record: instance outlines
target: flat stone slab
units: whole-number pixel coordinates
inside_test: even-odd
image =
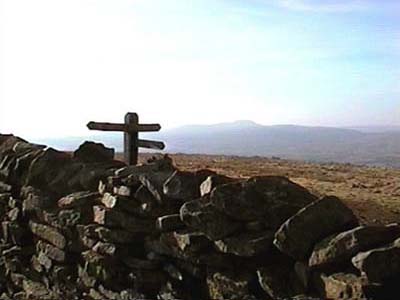
[[[273,230],[268,232],[254,233],[245,233],[237,235],[220,240],[214,242],[218,250],[222,252],[237,255],[237,256],[250,257],[262,254],[268,255],[269,250],[273,245],[274,234]]]
[[[45,225],[33,222],[29,222],[29,227],[32,232],[32,233],[46,241],[61,249],[65,248],[67,244],[67,242],[65,238],[59,231],[52,227]]]
[[[351,209],[346,206],[341,200],[333,196],[328,196],[316,201],[302,209],[283,224],[276,233],[274,243],[276,247],[284,253],[298,260],[304,260],[308,259],[315,244],[332,234],[353,228],[358,225],[358,221]]]
[[[354,257],[353,256],[352,262],[354,266],[367,276],[368,279],[372,282],[382,282],[400,274],[400,239],[398,239],[388,246],[375,249],[364,252],[361,252]]]
[[[215,174],[215,172],[208,170],[201,170],[194,172],[182,171],[176,170],[165,182],[163,186],[163,191],[165,195],[171,198],[175,199],[179,199],[187,201],[195,199],[200,197],[200,186],[203,181],[209,176]]]
[[[89,206],[93,205],[96,199],[99,198],[100,194],[96,192],[88,191],[81,191],[83,192],[78,192],[65,196],[58,200],[58,207],[66,209],[84,206]]]
[[[199,199],[187,202],[181,207],[180,212],[181,219],[188,227],[204,233],[210,240],[219,240],[232,234],[238,230],[241,226],[241,224],[233,220],[215,208],[206,196]]]
[[[241,221],[246,221],[263,220],[271,228],[277,228],[286,220],[302,208],[314,201],[316,197],[310,193],[304,188],[292,182],[285,177],[273,176],[266,176],[262,177],[254,177],[247,180],[217,186],[211,193],[210,200],[217,209],[234,219]]]
[[[351,258],[359,252],[364,251],[390,243],[400,236],[400,227],[397,223],[392,225],[384,226],[361,226],[327,238],[320,242],[316,245],[309,260],[309,267],[322,267],[328,265],[335,265],[351,260]]]

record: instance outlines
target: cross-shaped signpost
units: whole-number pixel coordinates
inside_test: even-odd
[[[91,130],[111,131],[115,131],[124,132],[124,159],[127,165],[136,165],[138,161],[138,147],[146,148],[155,149],[161,150],[165,148],[164,143],[159,141],[143,140],[138,138],[138,132],[150,132],[159,131],[161,128],[160,124],[139,124],[139,119],[138,114],[134,113],[127,113],[125,116],[125,123],[116,123],[94,122],[92,121],[87,124],[87,127]]]

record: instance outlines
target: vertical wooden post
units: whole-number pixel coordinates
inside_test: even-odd
[[[124,158],[127,165],[136,165],[138,162],[138,131],[134,131],[136,132],[124,132]],[[139,118],[137,114],[135,113],[127,113],[125,116],[125,124],[128,125],[138,125],[139,123]]]

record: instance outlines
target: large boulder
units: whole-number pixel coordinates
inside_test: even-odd
[[[388,246],[383,247],[371,250],[365,252],[361,252],[355,256],[352,260],[353,265],[366,275],[368,279],[372,282],[383,282],[386,280],[396,276],[400,273],[400,239],[398,239]]]
[[[292,182],[284,177],[266,176],[264,177],[256,177],[246,180],[217,186],[211,193],[210,199],[215,207],[229,216],[234,219],[242,221],[247,221],[262,220],[267,223],[269,228],[276,228],[298,211],[305,206],[316,200],[315,196],[311,194],[304,188]]]
[[[396,238],[400,237],[400,227],[397,223],[392,225],[384,226],[361,226],[327,238],[317,244],[314,249],[309,261],[310,267],[320,267],[330,265],[339,265],[343,262],[350,262],[350,259],[359,252],[364,251],[393,242]]]
[[[97,143],[89,141],[85,141],[84,143],[80,145],[78,149],[73,153],[73,157],[79,161],[86,163],[91,163],[111,161],[114,159],[114,149],[105,147],[102,143]]]
[[[332,234],[353,228],[358,225],[357,219],[351,209],[344,205],[342,201],[336,197],[332,196],[328,196],[316,201],[302,209],[283,224],[276,233],[274,243],[276,247],[284,253],[298,260],[307,260],[315,244]]]
[[[187,202],[180,208],[180,215],[183,222],[189,227],[197,231],[203,232],[210,240],[219,240],[233,234],[241,227],[240,223],[233,220],[215,208],[210,201],[208,197],[205,197]]]

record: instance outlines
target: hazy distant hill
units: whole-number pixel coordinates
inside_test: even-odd
[[[400,126],[359,126],[357,127],[352,127],[348,129],[351,129],[358,130],[358,131],[370,133],[374,133],[391,132],[400,132]]]
[[[338,162],[348,162],[358,164],[365,164],[400,167],[400,130],[387,130],[381,129],[379,130],[375,127],[359,129],[352,129],[325,127],[312,127],[288,125],[265,126],[249,121],[236,121],[238,122],[209,125],[190,125],[162,131],[154,134],[143,134],[142,137],[162,140],[166,142],[167,146],[166,152],[177,153],[222,154],[245,156],[275,156],[284,158],[325,162],[333,161]],[[81,138],[68,138],[56,140],[47,140],[41,141],[63,149],[73,149],[85,139],[97,140],[121,150],[122,142],[122,135],[117,133]]]

